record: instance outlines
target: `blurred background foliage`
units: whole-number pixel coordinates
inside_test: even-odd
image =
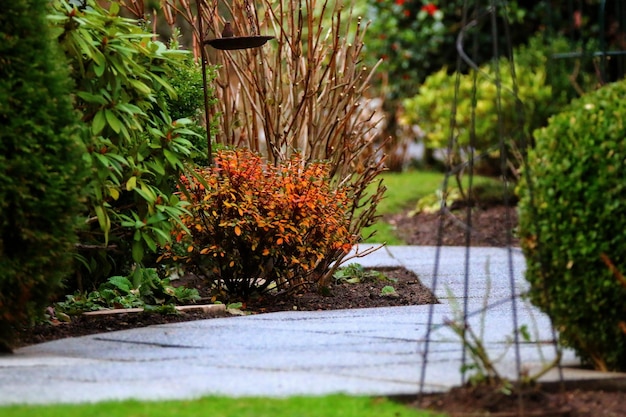
[[[358,0],[351,2],[333,0],[312,4],[313,9],[321,9],[322,4],[329,9],[341,9],[361,18],[367,29],[363,38],[362,61],[369,69],[378,66],[369,84],[369,104],[382,118],[378,133],[380,142],[390,138],[385,144],[386,166],[393,171],[401,171],[413,165],[441,167],[443,161],[433,159],[433,153],[423,149],[428,128],[417,122],[416,108],[407,109],[403,103],[418,96],[429,76],[445,71],[451,78],[446,84],[454,85],[455,73],[468,74],[474,68],[483,67],[496,59],[510,59],[514,48],[521,69],[528,63],[533,63],[538,53],[533,48],[541,42],[542,64],[546,79],[545,85],[551,96],[530,97],[533,108],[537,106],[555,111],[559,109],[554,103],[563,104],[606,83],[620,79],[624,74],[625,62],[621,52],[626,48],[625,23],[626,7],[618,0],[516,0],[512,1],[418,0]],[[192,25],[175,11],[195,10],[195,2],[191,0],[125,0],[129,10],[135,10],[160,37],[165,41],[177,32],[182,46],[193,50]],[[211,1],[204,2],[218,16],[229,18],[245,7],[245,2]],[[258,1],[249,3],[259,17],[267,12],[271,2]],[[355,27],[347,27],[349,19],[345,19],[340,36],[349,40],[354,36]],[[325,28],[333,27],[333,14],[318,12]],[[459,46],[471,58],[473,66],[459,60]],[[530,115],[532,127],[537,122],[535,113]],[[543,113],[538,117],[546,122]]]

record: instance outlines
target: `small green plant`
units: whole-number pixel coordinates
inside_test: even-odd
[[[554,116],[546,127],[536,132],[536,147],[529,152],[527,165],[519,187],[520,203],[519,231],[521,244],[527,263],[526,278],[531,285],[530,300],[550,317],[563,346],[573,348],[584,363],[589,364],[600,370],[626,371],[626,335],[619,327],[626,314],[625,304],[626,290],[615,278],[614,273],[603,263],[603,257],[610,259],[617,271],[626,271],[626,233],[626,173],[624,169],[626,152],[626,102],[622,99],[626,94],[626,82],[622,80],[605,86],[572,102],[566,111]]]
[[[382,296],[391,297],[396,297],[399,295],[398,294],[393,286],[391,286],[387,285],[387,286],[382,287],[380,295]]]
[[[450,188],[444,192],[440,188],[433,193],[423,197],[418,200],[415,206],[415,209],[409,212],[409,216],[414,216],[421,213],[436,213],[440,211],[442,207],[451,207],[454,202],[462,199],[462,195],[458,188]]]
[[[468,353],[471,361],[460,368],[462,374],[469,374],[468,380],[472,385],[484,384],[497,387],[505,393],[510,393],[514,385],[512,381],[502,376],[498,369],[497,364],[506,353],[506,350],[498,357],[494,358],[490,355],[483,342],[482,329],[480,334],[476,333],[473,328],[463,321],[462,316],[457,318],[445,321],[445,323],[462,341],[464,347]],[[543,375],[559,364],[561,358],[560,351],[554,360],[546,364],[536,373],[532,375],[524,374],[520,375],[521,378],[515,383],[520,386],[530,386]],[[525,342],[530,342],[531,338],[527,326],[521,326],[517,331]],[[508,341],[508,349],[512,345],[513,341]]]
[[[480,329],[478,335],[468,323],[456,298],[449,288],[446,288],[454,316],[454,318],[445,320],[445,324],[458,336],[462,343],[464,348],[469,354],[471,362],[462,365],[461,372],[464,376],[470,371],[469,379],[470,383],[479,384],[477,383],[498,386],[503,386],[509,383],[500,374],[496,366],[498,359],[491,358],[483,343],[486,313],[487,314],[488,297],[491,289],[491,281],[489,275],[489,260],[486,265],[487,275],[486,288],[483,300],[483,309],[481,314]]]
[[[268,164],[257,154],[245,149],[218,151],[215,157],[215,166],[196,170],[196,176],[183,177],[180,198],[188,203],[189,214],[180,218],[184,227],[176,229],[176,245],[167,245],[164,257],[180,263],[201,274],[219,291],[223,289],[232,296],[249,297],[252,293],[270,290],[290,290],[297,286],[320,281],[328,271],[330,264],[350,251],[357,238],[350,231],[349,204],[350,196],[346,187],[331,188],[329,173],[330,165],[323,163],[307,163],[298,156],[292,157],[288,162],[277,165]]]
[[[461,371],[462,374],[470,373],[469,382],[473,384],[502,385],[505,384],[505,380],[500,374],[495,365],[497,361],[490,357],[481,339],[473,330],[470,326],[458,320],[448,320],[444,323],[462,340],[464,347],[470,356],[471,362],[462,366]]]
[[[371,281],[398,281],[388,277],[383,273],[376,270],[364,268],[360,263],[352,263],[344,267],[337,269],[333,275],[335,283],[344,283],[353,284]]]
[[[484,384],[496,387],[506,394],[511,394],[514,386],[512,381],[502,376],[497,366],[498,362],[504,357],[515,342],[516,337],[510,337],[499,357],[491,357],[484,343],[485,321],[489,308],[489,295],[491,291],[490,263],[488,259],[484,269],[487,278],[485,292],[480,313],[480,328],[478,333],[471,327],[456,298],[448,288],[447,292],[454,318],[443,321],[460,339],[466,352],[469,354],[470,362],[462,365],[461,372],[464,376],[469,372],[469,382],[473,384]],[[561,355],[560,350],[552,362],[546,363],[534,374],[530,374],[522,369],[516,384],[519,388],[531,385],[547,372],[560,363]],[[527,343],[531,343],[531,336],[527,325],[523,325],[515,329],[516,335]],[[538,348],[539,354],[543,357],[541,348]]]
[[[163,279],[159,277],[155,269],[138,268],[134,271],[132,276],[127,277],[119,276],[110,277],[106,282],[100,285],[98,289],[87,294],[81,293],[66,296],[66,300],[55,304],[55,312],[71,315],[79,314],[86,311],[94,311],[115,308],[143,308],[147,310],[171,313],[175,312],[174,305],[198,301],[200,297],[196,289],[190,289],[183,286],[172,286],[169,279]]]

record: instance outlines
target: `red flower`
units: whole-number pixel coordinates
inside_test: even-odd
[[[429,3],[423,6],[422,6],[421,10],[426,12],[427,13],[431,16],[433,16],[438,10],[437,6],[431,3]]]
[[[395,0],[395,4],[400,5],[398,6],[402,6],[405,2],[405,0]]]

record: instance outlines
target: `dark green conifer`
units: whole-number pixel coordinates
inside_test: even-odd
[[[65,58],[58,50],[58,46],[52,39],[46,19],[48,0],[21,0],[4,2],[0,16],[0,351],[10,351],[16,328],[30,322],[40,314],[65,277],[71,272],[77,217],[80,209],[81,187],[85,170],[82,157],[84,153],[77,124],[78,118],[72,107],[69,80]]]

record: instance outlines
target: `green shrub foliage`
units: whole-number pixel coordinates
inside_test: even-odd
[[[573,101],[568,109],[552,118],[547,127],[536,132],[536,148],[529,153],[527,171],[520,188],[520,237],[527,264],[526,278],[531,284],[530,300],[549,315],[559,333],[562,344],[574,348],[582,360],[598,369],[626,371],[626,289],[618,280],[618,275],[626,272],[626,102],[626,81],[619,81]],[[609,264],[615,266],[615,271],[610,271]]]
[[[96,290],[86,293],[78,292],[72,295],[66,295],[65,301],[55,303],[54,311],[57,316],[61,313],[69,315],[78,315],[87,311],[94,311],[117,308],[142,308],[147,311],[156,311],[164,313],[176,313],[175,305],[191,303],[199,300],[200,296],[195,288],[187,288],[183,286],[173,286],[168,278],[162,279],[154,268],[138,268],[131,273],[130,277],[115,276],[111,277]]]
[[[81,209],[81,197],[85,171],[82,156],[84,152],[78,133],[78,116],[72,107],[65,59],[51,39],[45,18],[49,2],[45,0],[24,0],[4,3],[0,17],[0,143],[0,262],[0,349],[7,349],[10,345],[13,331],[17,325],[27,322],[40,314],[63,278],[71,272],[78,214]]]
[[[188,52],[168,49],[163,43],[152,40],[153,35],[143,30],[137,21],[118,16],[119,4],[111,1],[108,11],[91,1],[85,9],[78,9],[63,0],[57,0],[56,12],[51,16],[58,40],[71,62],[71,74],[76,86],[76,106],[89,130],[85,138],[87,149],[86,159],[91,163],[91,180],[88,186],[88,211],[85,217],[87,226],[80,234],[80,253],[83,258],[83,280],[95,287],[112,275],[127,275],[132,263],[146,264],[150,254],[169,241],[173,224],[184,211],[183,204],[174,194],[175,181],[191,153],[192,145],[189,138],[196,135],[190,128],[190,119],[171,120],[166,97],[171,97],[171,108],[182,111],[182,104],[175,103],[176,93],[168,82],[178,65],[185,65]],[[184,113],[193,111],[188,107]]]
[[[204,102],[202,68],[200,64],[195,62],[191,55],[171,68],[172,72],[168,78],[168,82],[176,92],[175,96],[164,94],[170,116],[173,120],[182,119],[189,119],[193,122],[187,126],[198,135],[188,137],[194,146],[191,156],[196,165],[208,165],[208,145],[206,131],[203,121],[205,116],[204,111]],[[206,75],[208,91],[208,105],[213,106],[216,102],[213,86],[217,73],[214,66],[206,66],[207,73]],[[215,128],[212,124],[212,137],[215,137]]]
[[[200,120],[204,115],[202,111],[204,107],[203,82],[202,72],[200,64],[195,62],[192,56],[189,56],[170,69],[172,70],[171,76],[167,78],[169,83],[176,92],[176,96],[165,95],[168,111],[173,120],[184,118],[188,118],[194,120]],[[213,81],[216,75],[213,67],[208,67],[208,72],[207,77],[208,81]],[[211,99],[211,103],[214,103],[214,99]]]
[[[418,124],[425,132],[424,144],[430,149],[446,149],[450,140],[450,121],[455,110],[454,145],[448,163],[457,164],[473,149],[489,165],[499,166],[500,141],[510,145],[518,145],[525,140],[530,140],[530,132],[546,124],[548,117],[555,113],[565,105],[569,99],[559,91],[554,91],[547,78],[546,67],[550,50],[568,47],[565,42],[557,39],[546,45],[541,34],[531,39],[529,45],[517,48],[515,52],[515,67],[514,76],[509,59],[503,59],[482,66],[479,71],[460,75],[457,92],[457,76],[448,74],[446,67],[429,76],[419,90],[419,94],[404,101],[406,122]],[[496,87],[501,82],[501,89]],[[451,103],[456,103],[454,110]]]
[[[380,73],[382,80],[373,79],[375,83],[383,81],[391,99],[411,97],[426,77],[445,67],[455,71],[458,57],[456,44],[463,25],[465,11],[467,25],[463,38],[463,48],[477,65],[484,65],[494,57],[494,42],[497,42],[499,54],[506,54],[509,48],[525,44],[539,30],[547,30],[546,37],[563,36],[569,39],[605,40],[604,48],[611,51],[623,49],[620,44],[624,28],[616,27],[604,34],[598,22],[607,19],[613,8],[607,5],[607,16],[603,16],[599,0],[587,0],[576,3],[584,18],[575,27],[572,23],[572,3],[529,0],[513,0],[495,3],[459,0],[366,0],[365,16],[370,22],[366,39],[366,61],[370,66],[379,60],[383,60]],[[570,74],[577,76],[601,71],[601,65],[589,66],[579,66],[575,59],[568,58],[559,62],[569,67]],[[492,16],[488,11],[491,6],[497,10],[498,39],[494,39],[491,22]],[[602,50],[597,43],[588,45],[584,52],[590,52]],[[572,43],[566,52],[582,52]],[[607,62],[620,66],[620,59],[614,59]],[[504,27],[505,19],[508,26],[508,35]],[[609,2],[617,8],[619,2]]]
[[[197,175],[184,178],[185,190],[180,196],[190,202],[190,215],[182,217],[186,228],[178,231],[176,242],[170,249],[168,256],[178,263],[186,262],[189,268],[205,276],[211,284],[226,291],[230,296],[243,297],[270,289],[289,290],[304,283],[318,281],[327,271],[330,263],[337,259],[337,254],[348,252],[357,239],[350,231],[349,207],[351,196],[347,187],[330,187],[330,165],[322,163],[307,163],[297,155],[279,165],[266,164],[260,156],[246,149],[234,151],[226,150],[217,152],[214,167],[197,170]]]
[[[416,88],[429,76],[443,67],[454,68],[458,57],[456,46],[457,39],[462,27],[464,6],[467,5],[467,23],[475,19],[480,23],[465,32],[465,48],[475,62],[484,63],[493,57],[493,39],[489,22],[490,16],[483,8],[487,5],[461,0],[441,0],[437,1],[417,0],[367,0],[366,18],[371,21],[366,37],[367,62],[372,64],[381,58],[383,61],[381,69],[388,84],[390,98],[403,98],[416,94]],[[510,26],[511,40],[502,36],[498,45],[501,51],[506,51],[508,40],[517,45],[524,42],[530,34],[534,33],[539,25],[541,13],[545,13],[540,3],[523,1],[510,1],[497,5],[499,26],[505,16]]]

